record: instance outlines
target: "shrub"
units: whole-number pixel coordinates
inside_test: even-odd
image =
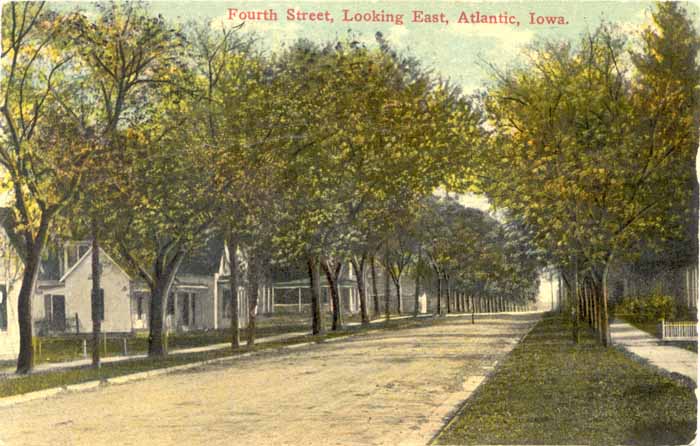
[[[625,315],[635,322],[659,322],[663,319],[668,320],[674,320],[677,310],[675,301],[671,296],[654,294],[650,296],[642,297],[629,297],[624,299],[616,308],[616,314]]]

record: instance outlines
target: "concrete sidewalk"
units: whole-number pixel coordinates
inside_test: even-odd
[[[619,345],[631,353],[648,361],[652,365],[664,370],[685,376],[697,383],[698,367],[698,357],[697,353],[681,348],[662,343],[659,339],[623,321],[615,320],[610,324],[611,335],[613,344]]]
[[[71,361],[51,363],[43,363],[36,365],[32,373],[37,374],[88,366],[92,363],[90,358]],[[230,348],[231,344],[227,342],[195,347],[170,350],[168,354],[172,355],[196,353]],[[312,334],[309,332],[290,332],[277,335],[259,338],[255,339],[255,344],[262,344],[280,341],[293,338]],[[148,357],[145,353],[141,354],[101,357],[101,363],[106,364],[136,359],[142,359]],[[0,367],[0,379],[7,378],[18,377],[15,373],[15,366]],[[360,326],[361,322],[351,322],[343,324],[346,328]],[[370,321],[370,324],[376,324],[385,321],[384,317]],[[393,316],[391,320],[403,319],[408,318],[413,316]],[[246,341],[244,337],[241,340],[243,347]],[[421,317],[427,317],[432,316],[431,314],[418,316]]]

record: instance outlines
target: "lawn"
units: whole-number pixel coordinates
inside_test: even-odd
[[[697,403],[692,389],[655,372],[648,366],[636,362],[614,348],[606,349],[598,345],[589,332],[582,333],[582,342],[578,345],[572,344],[570,324],[557,315],[544,318],[497,368],[494,374],[470,399],[463,409],[436,440],[436,444],[591,444],[595,445],[622,444],[648,445],[667,444],[687,444],[693,439],[697,420]]]
[[[417,319],[409,318],[408,319],[392,320],[374,324],[370,328],[358,326],[347,328],[341,331],[329,332],[322,336],[307,335],[290,338],[277,342],[270,342],[256,345],[251,348],[243,347],[234,353],[229,349],[221,349],[204,352],[173,355],[163,358],[150,359],[150,358],[135,359],[103,364],[102,368],[98,370],[87,367],[82,367],[59,371],[39,373],[26,376],[14,376],[4,379],[0,378],[0,398],[29,392],[81,383],[162,368],[225,357],[239,355],[246,352],[273,349],[288,345],[310,342],[321,342],[326,340],[351,334],[362,335],[367,333],[371,329],[397,330],[421,326],[427,324],[439,323],[445,319],[421,318]]]

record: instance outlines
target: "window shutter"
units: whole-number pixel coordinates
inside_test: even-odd
[[[6,286],[4,285],[0,285],[0,331],[7,331],[8,327],[8,300]]]

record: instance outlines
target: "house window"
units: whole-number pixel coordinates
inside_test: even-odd
[[[181,297],[181,320],[184,325],[189,325],[190,321],[189,313],[190,307],[190,296],[188,293],[184,293]]]
[[[174,293],[170,292],[168,297],[167,308],[167,314],[173,316],[174,316],[175,312],[175,298]]]
[[[7,293],[5,285],[0,285],[0,331],[7,331],[8,327],[8,300]]]
[[[105,319],[104,314],[105,316],[104,301],[104,289],[100,288],[97,298],[96,305],[96,312],[98,317],[100,321],[104,321]]]
[[[223,290],[222,305],[222,317],[225,318],[231,318],[231,312],[232,314],[231,307],[231,292],[228,288]]]
[[[144,311],[144,297],[142,296],[138,296],[137,299],[137,317],[140,321],[141,320],[143,319]]]
[[[82,258],[87,252],[88,251],[90,247],[87,245],[79,245],[78,248],[78,259]]]

